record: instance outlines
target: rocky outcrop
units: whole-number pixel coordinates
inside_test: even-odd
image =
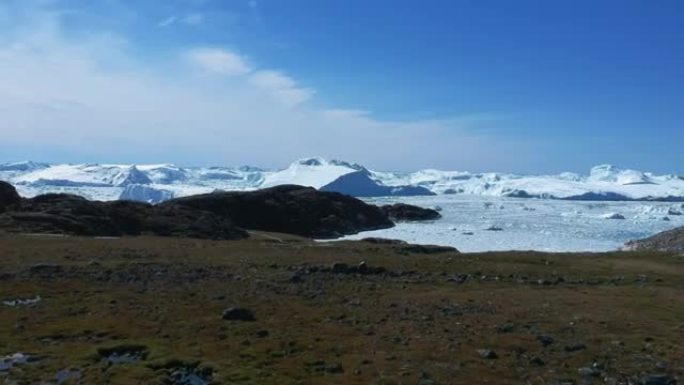
[[[246,229],[286,233],[315,238],[333,238],[358,232],[392,227],[392,223],[380,208],[357,199],[340,193],[319,191],[313,188],[293,185],[282,185],[250,192],[220,192],[180,198],[161,203],[158,207],[186,207],[210,212],[223,217],[228,217],[237,225]]]
[[[216,239],[241,239],[247,236],[246,232],[235,225],[228,218],[205,211],[181,207],[160,207],[138,202],[122,201],[105,202],[91,201],[78,196],[66,194],[46,194],[30,199],[24,199],[0,215],[0,229],[9,232],[58,234],[96,236],[146,235],[175,236]]]
[[[11,185],[3,184],[0,189],[4,211],[0,213],[0,229],[8,232],[41,233],[95,236],[149,235],[190,237],[216,239],[239,239],[247,236],[246,229],[286,233],[315,238],[333,238],[362,231],[393,227],[392,223],[378,207],[339,193],[325,192],[303,186],[282,186],[249,192],[219,192],[170,200],[158,205],[129,201],[114,201],[110,202],[90,201],[79,196],[66,194],[48,194],[29,199],[20,199]]]
[[[441,218],[440,213],[435,210],[401,203],[397,203],[390,205],[385,205],[380,207],[383,212],[393,221],[412,221],[433,220]]]
[[[0,182],[0,213],[10,206],[18,204],[21,200],[21,199],[16,190],[11,184],[1,181]]]
[[[671,230],[665,231],[644,239],[630,241],[626,245],[627,248],[635,250],[658,250],[663,251],[684,252],[684,227],[680,227]]]

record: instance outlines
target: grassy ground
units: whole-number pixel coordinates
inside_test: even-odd
[[[34,384],[53,381],[58,372],[86,384],[166,384],[185,367],[210,375],[214,384],[484,384],[623,383],[643,380],[648,374],[665,373],[673,377],[684,376],[684,257],[658,253],[552,254],[525,252],[473,254],[410,252],[399,246],[352,242],[320,243],[274,234],[256,234],[249,240],[221,242],[148,237],[113,239],[62,238],[23,236],[0,236],[0,300],[42,297],[38,304],[27,306],[0,305],[0,357],[20,351],[38,359],[0,372],[0,383]],[[362,261],[386,271],[373,274],[335,273],[328,268],[336,261],[355,266]],[[106,364],[107,349],[126,351],[127,346],[137,347],[141,360],[120,364]],[[222,320],[223,309],[240,306],[253,311],[256,322]],[[490,349],[498,358],[483,358],[477,349]],[[538,336],[552,337],[553,341],[544,347]]]

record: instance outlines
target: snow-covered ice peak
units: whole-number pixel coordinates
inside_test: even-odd
[[[308,158],[304,158],[297,160],[290,165],[290,168],[298,166],[316,167],[335,166],[344,167],[355,170],[362,170],[366,168],[358,164],[336,159],[327,159],[323,157],[310,157]]]
[[[260,187],[270,187],[285,184],[293,184],[313,187],[318,189],[328,184],[342,176],[360,170],[349,163],[341,161],[329,161],[320,157],[313,157],[311,158],[303,158],[292,163],[288,168],[265,176],[263,181]]]
[[[653,183],[651,179],[647,174],[640,171],[625,169],[626,170],[620,169],[612,165],[605,164],[593,167],[587,180],[593,182],[603,182],[614,183],[619,185],[642,184],[651,184]]]
[[[35,170],[49,167],[49,164],[30,161],[18,161],[20,162],[15,162],[0,164],[0,171],[14,171],[23,172]]]
[[[171,164],[132,165],[128,164],[48,164],[28,161],[0,164],[0,179],[14,184],[22,195],[29,196],[50,192],[63,192],[82,195],[92,199],[117,199],[128,185],[144,185],[156,190],[168,191],[174,196],[217,190],[247,190],[285,184],[297,184],[321,189],[326,186],[340,192],[386,193],[391,195],[424,194],[426,189],[437,194],[476,195],[486,196],[583,200],[647,200],[684,201],[684,177],[677,175],[662,175],[621,168],[606,164],[594,167],[588,174],[562,173],[554,175],[529,175],[489,172],[472,173],[464,171],[447,171],[435,169],[390,172],[370,170],[359,164],[321,157],[310,157],[297,160],[284,169],[266,170],[254,167],[181,167]],[[148,200],[149,189],[145,194],[128,194],[133,191],[137,193],[144,190],[137,186],[126,193],[130,196],[141,196]]]

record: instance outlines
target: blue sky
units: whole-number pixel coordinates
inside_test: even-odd
[[[381,169],[414,169],[428,167],[459,170],[546,173],[565,171],[585,172],[593,165],[601,163],[661,172],[684,173],[684,25],[684,3],[677,1],[595,1],[356,0],[334,1],[306,0],[135,0],[0,0],[0,134],[0,161],[31,159],[58,162],[170,162],[187,165],[232,164],[283,166],[295,158],[316,155],[341,158]]]

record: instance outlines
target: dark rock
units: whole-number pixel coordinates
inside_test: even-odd
[[[427,373],[423,372],[422,372],[418,380],[418,385],[437,385],[437,382],[430,378],[430,377]]]
[[[344,370],[341,364],[337,363],[335,364],[330,364],[325,366],[324,370],[325,372],[335,374],[342,373],[345,371]]]
[[[363,242],[371,243],[375,244],[390,245],[403,245],[407,244],[407,242],[402,240],[390,239],[384,238],[370,237],[368,238],[364,238],[360,240]]]
[[[158,206],[182,206],[210,212],[221,217],[228,218],[238,226],[247,229],[287,233],[314,238],[333,238],[358,232],[392,227],[393,223],[387,217],[377,206],[367,204],[361,200],[338,193],[321,191],[308,187],[289,185],[284,185],[250,192],[220,192],[180,198],[164,202]]]
[[[15,188],[10,184],[0,180],[0,212],[4,212],[6,208],[19,204],[21,201],[21,199]]]
[[[576,381],[573,379],[558,379],[550,383],[550,385],[576,385]]]
[[[576,343],[572,343],[574,344],[567,345],[564,347],[564,351],[570,353],[584,350],[588,347],[583,343],[578,343],[580,342]]]
[[[223,320],[247,321],[256,321],[254,314],[250,310],[243,308],[229,308],[224,310],[222,316]]]
[[[399,248],[399,251],[406,253],[425,254],[434,254],[454,252],[459,252],[456,248],[448,246],[426,245],[421,245],[411,244]]]
[[[505,323],[507,324],[499,325],[496,328],[497,332],[502,334],[505,333],[510,333],[514,331],[515,327],[516,326],[511,323]]]
[[[589,366],[591,367],[583,367],[578,369],[578,372],[580,376],[585,377],[597,377],[601,374],[601,370],[593,366]]]
[[[535,366],[541,367],[545,365],[545,361],[538,356],[534,356],[530,361],[530,365],[531,364]]]
[[[348,265],[344,263],[337,262],[332,264],[331,271],[334,274],[348,274],[350,273],[350,269]]]
[[[436,210],[400,203],[396,203],[396,204],[380,206],[380,208],[392,221],[412,221],[435,220],[441,218],[441,214]]]
[[[678,381],[673,377],[669,375],[665,374],[651,374],[646,376],[641,380],[642,385],[677,385]]]
[[[460,284],[464,283],[469,279],[469,275],[467,274],[457,274],[447,279],[447,282],[454,282],[458,284]]]
[[[478,349],[477,352],[480,357],[484,359],[496,359],[499,357],[498,356],[494,351],[486,349]]]
[[[539,341],[540,342],[542,346],[546,347],[550,345],[554,342],[554,338],[552,336],[546,335],[540,335],[536,337],[537,341]]]
[[[255,336],[259,338],[265,338],[269,336],[270,335],[269,331],[265,330],[260,330],[255,333]]]
[[[43,263],[38,263],[31,266],[29,270],[31,274],[42,275],[53,275],[62,272],[62,266],[57,264]]]

